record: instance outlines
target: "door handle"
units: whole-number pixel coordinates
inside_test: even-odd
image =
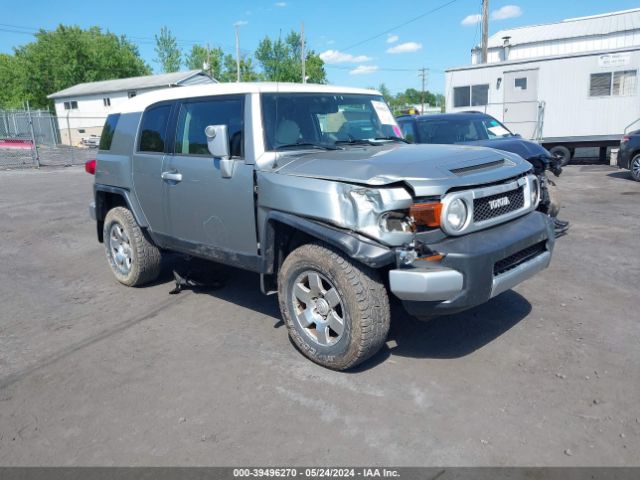
[[[182,181],[182,174],[177,172],[172,172],[166,171],[168,172],[162,172],[161,177],[163,180],[167,181],[171,181],[178,182]]]

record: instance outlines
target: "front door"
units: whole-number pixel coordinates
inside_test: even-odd
[[[223,261],[233,259],[235,263],[244,259],[250,262],[257,258],[257,245],[254,204],[254,167],[243,160],[244,128],[244,95],[233,95],[185,101],[179,104],[173,153],[166,157],[163,169],[165,179],[164,196],[167,200],[171,236],[182,250],[189,249],[195,254]],[[233,175],[229,178],[222,178],[219,159],[214,159],[208,150],[205,129],[209,125],[228,125],[231,157],[235,160]]]
[[[504,112],[503,123],[513,131],[520,134],[525,138],[532,139],[536,136],[536,127],[538,123],[539,108],[538,107],[538,69],[528,70],[512,71],[504,73]]]

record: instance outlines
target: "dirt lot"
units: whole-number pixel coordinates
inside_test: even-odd
[[[354,372],[338,373],[313,365],[294,350],[279,319],[275,298],[260,295],[257,275],[233,271],[225,288],[208,293],[185,292],[170,296],[170,275],[151,287],[131,290],[115,283],[87,213],[92,178],[78,168],[0,173],[0,465],[343,465],[640,465],[640,317],[638,310],[640,215],[640,186],[610,166],[571,166],[559,181],[567,205],[561,216],[572,221],[570,234],[559,241],[551,267],[534,279],[470,312],[421,324],[396,310],[387,349]]]

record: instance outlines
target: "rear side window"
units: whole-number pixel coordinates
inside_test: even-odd
[[[99,150],[108,151],[110,150],[117,124],[121,114],[113,114],[108,116],[104,125],[100,139],[99,146]]]
[[[145,112],[143,116],[138,150],[142,152],[164,152],[166,139],[167,126],[171,110],[171,105],[167,104],[149,108]]]
[[[209,100],[186,102],[182,104],[178,118],[175,145],[175,153],[179,155],[203,155],[210,156],[207,145],[207,138],[205,134],[205,128],[210,125],[227,125],[229,138],[231,157],[242,157],[242,151],[244,127],[244,97],[221,97]]]

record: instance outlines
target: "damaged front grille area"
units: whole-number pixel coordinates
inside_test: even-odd
[[[494,264],[493,271],[494,276],[498,276],[507,272],[530,260],[546,251],[546,240],[538,243],[519,251],[512,255],[500,260]]]

